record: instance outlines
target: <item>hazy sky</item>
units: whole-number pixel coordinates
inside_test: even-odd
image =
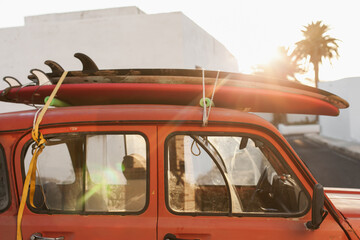
[[[301,28],[313,21],[321,20],[331,28],[330,35],[341,40],[339,50],[340,58],[332,60],[332,67],[326,60],[320,70],[320,80],[334,80],[347,77],[360,76],[360,70],[358,58],[360,54],[360,34],[358,28],[360,21],[360,0],[344,0],[340,1],[328,0],[303,0],[299,1],[291,0],[224,0],[218,1],[176,0],[158,0],[154,1],[146,0],[142,1],[112,0],[103,0],[99,1],[89,0],[80,1],[72,0],[51,1],[47,0],[14,0],[8,1],[0,0],[0,28],[19,26],[23,25],[25,16],[39,15],[43,14],[128,6],[136,6],[146,13],[151,14],[177,11],[181,11],[227,47],[230,52],[237,58],[240,72],[250,72],[252,66],[268,61],[276,52],[278,46],[292,47],[296,41],[302,40]]]

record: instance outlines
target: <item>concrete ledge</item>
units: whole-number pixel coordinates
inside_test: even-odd
[[[49,22],[53,23],[57,22],[76,21],[88,19],[92,19],[107,18],[129,15],[146,14],[138,8],[134,6],[130,6],[128,7],[111,8],[103,9],[91,10],[59,13],[51,14],[47,14],[35,16],[29,16],[25,17],[25,25],[29,25],[49,23]]]
[[[279,124],[278,128],[280,132],[284,135],[300,134],[315,133],[319,133],[320,131],[320,126],[317,124],[298,125],[289,125]]]
[[[345,141],[331,138],[322,136],[318,134],[312,133],[308,134],[303,135],[310,140],[327,146],[332,149],[336,151],[352,158],[354,158],[360,161],[360,143],[354,142]]]

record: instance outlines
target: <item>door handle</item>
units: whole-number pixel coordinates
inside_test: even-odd
[[[164,236],[164,240],[201,240],[199,239],[186,239],[178,238],[173,234],[169,233]]]
[[[35,233],[31,235],[30,240],[64,240],[64,237],[62,236],[54,238],[44,237],[43,237],[41,233]]]

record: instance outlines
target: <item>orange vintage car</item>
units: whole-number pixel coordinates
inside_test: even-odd
[[[11,86],[1,92],[1,101],[40,105],[45,103],[57,106],[47,110],[35,110],[0,114],[0,239],[87,239],[156,239],[160,240],[261,239],[360,239],[360,191],[332,190],[333,202],[284,138],[272,124],[250,112],[290,112],[335,115],[348,106],[346,101],[330,93],[291,82],[279,81],[275,83],[261,77],[232,73],[198,70],[155,69],[99,70],[91,59],[82,54],[76,55],[84,64],[84,70],[66,72],[56,62],[46,61],[53,71],[46,74],[39,70],[32,71],[33,85],[23,86],[13,78],[5,77]],[[346,200],[351,195],[350,205]]]

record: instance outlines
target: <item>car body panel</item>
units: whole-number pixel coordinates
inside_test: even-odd
[[[98,213],[96,214],[60,213],[48,215],[35,212],[29,208],[29,204],[25,209],[22,222],[22,231],[24,239],[29,239],[32,234],[39,232],[45,237],[63,237],[66,239],[100,239],[113,238],[116,236],[126,236],[126,239],[156,239],[157,193],[157,182],[156,177],[157,173],[156,154],[156,147],[154,143],[156,140],[156,126],[116,126],[118,125],[104,126],[92,125],[90,126],[85,126],[61,127],[55,126],[51,128],[43,129],[42,132],[45,136],[49,134],[53,135],[67,133],[70,131],[74,133],[88,132],[92,133],[141,132],[147,138],[149,146],[149,161],[151,162],[149,171],[151,172],[148,187],[148,201],[145,210],[140,214],[114,214]],[[24,172],[22,164],[23,154],[23,150],[26,145],[31,139],[31,132],[20,139],[18,146],[15,151],[15,166],[17,189],[21,193],[23,189]]]
[[[326,188],[325,191],[330,200],[346,219],[352,227],[355,232],[360,232],[360,190],[358,189],[335,188]]]
[[[307,230],[305,226],[306,222],[311,220],[311,211],[307,212],[304,216],[291,218],[276,217],[248,216],[234,216],[230,217],[226,216],[187,216],[176,214],[170,212],[166,202],[166,197],[159,197],[159,205],[158,240],[162,239],[168,233],[175,234],[178,238],[189,239],[264,239],[264,237],[278,239],[325,239],[329,238],[340,239],[347,239],[346,235],[339,226],[331,215],[325,219],[319,230],[315,231]],[[174,132],[216,132],[220,131],[219,127],[214,126],[203,128],[200,126],[181,126],[163,125],[159,127],[159,138],[158,142],[159,150],[159,174],[165,172],[164,159],[164,150],[166,136]],[[228,127],[221,126],[221,133],[234,133],[238,132],[257,135],[264,138],[271,142],[285,159],[302,183],[307,182],[289,158],[287,154],[279,148],[278,142],[262,131],[255,129],[250,126],[242,127],[226,126]],[[166,196],[166,185],[163,177],[159,177],[159,194]],[[304,184],[310,195],[312,191],[310,184]]]
[[[277,238],[312,239],[326,238],[343,239],[347,238],[336,211],[326,206],[331,213],[322,224],[320,229],[313,231],[306,229],[305,223],[311,219],[310,210],[303,216],[291,218],[276,217],[202,216],[183,216],[175,215],[167,209],[165,199],[166,198],[164,176],[164,143],[167,136],[174,132],[227,132],[252,134],[267,139],[284,159],[303,185],[310,196],[312,195],[312,185],[315,181],[303,163],[298,158],[296,154],[274,126],[256,115],[227,109],[213,108],[209,120],[208,126],[202,127],[202,119],[203,109],[199,107],[150,105],[120,105],[116,106],[101,106],[73,107],[50,109],[45,116],[39,130],[45,135],[62,133],[136,131],[144,133],[149,138],[150,148],[151,174],[150,187],[150,200],[148,208],[143,214],[131,216],[107,215],[92,215],[38,214],[27,208],[25,209],[22,226],[24,237],[28,238],[33,233],[40,232],[47,237],[56,237],[63,236],[67,239],[87,239],[112,238],[116,236],[126,236],[126,238],[163,239],[167,233],[175,234],[178,238],[195,239],[236,239],[240,237],[258,239],[271,235]],[[9,177],[17,184],[10,187],[13,195],[11,207],[0,216],[2,222],[6,221],[6,216],[12,214],[12,231],[8,231],[10,238],[15,235],[16,218],[14,214],[22,191],[24,175],[21,163],[22,149],[31,138],[31,131],[35,111],[1,114],[0,119],[3,123],[0,127],[0,142],[6,150],[9,171],[16,174]]]

